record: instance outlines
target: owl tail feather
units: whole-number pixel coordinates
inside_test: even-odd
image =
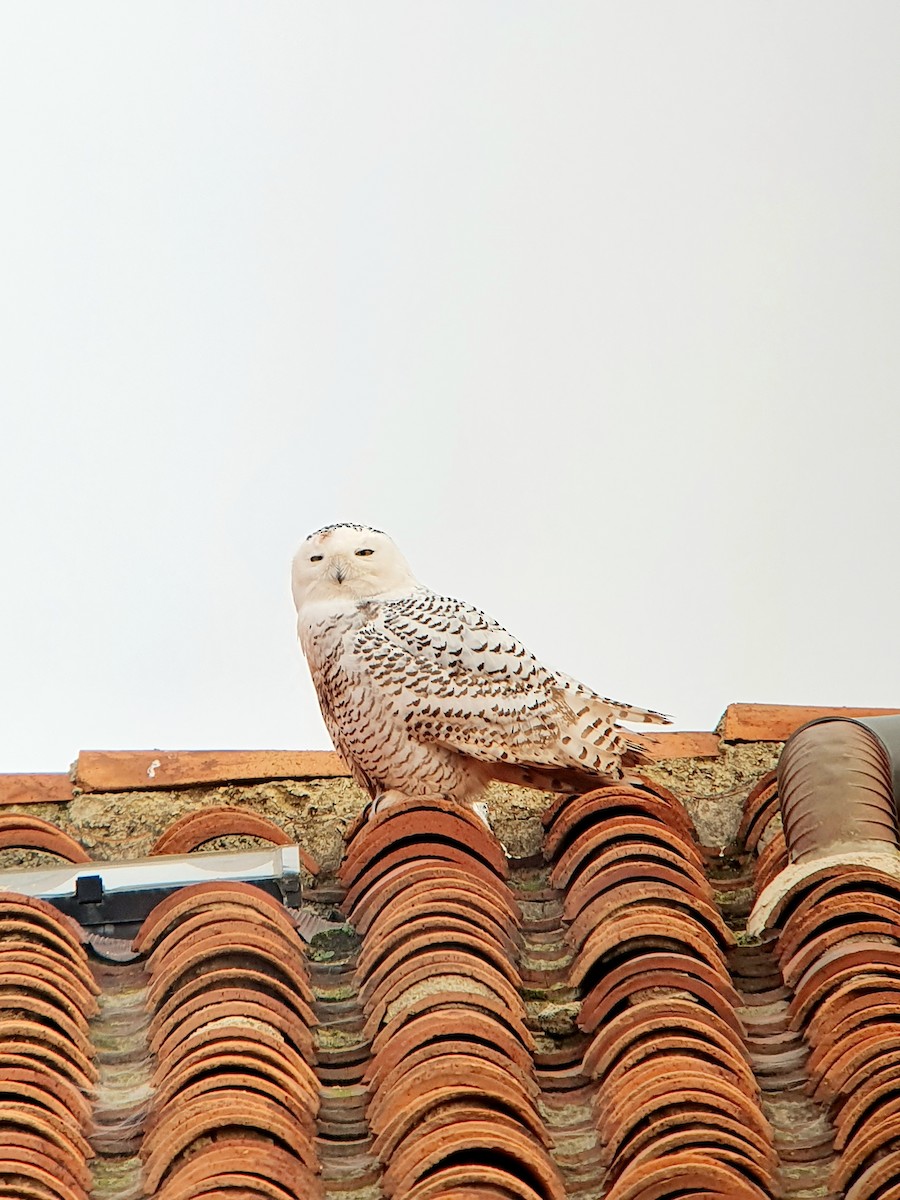
[[[633,706],[610,699],[601,698],[601,703],[610,707],[613,711],[617,720],[622,720],[635,723],[670,724],[673,718],[669,715],[655,711]]]

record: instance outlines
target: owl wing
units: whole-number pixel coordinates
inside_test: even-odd
[[[629,706],[613,706],[574,681],[548,670],[506,629],[470,605],[420,589],[406,598],[382,605],[356,636],[344,668],[363,686],[376,687],[416,740],[442,745],[485,762],[510,762],[552,766],[577,766],[606,771],[613,759],[629,747],[614,722]],[[581,736],[582,725],[590,732],[587,744]]]

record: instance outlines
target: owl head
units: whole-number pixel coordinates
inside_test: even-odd
[[[299,613],[305,605],[315,602],[355,603],[363,599],[375,599],[405,595],[417,582],[395,543],[384,533],[364,525],[339,524],[322,528],[307,537],[294,557],[292,573],[292,590],[295,605]]]

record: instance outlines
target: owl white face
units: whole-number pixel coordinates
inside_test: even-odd
[[[303,606],[315,602],[332,602],[342,606],[363,599],[380,597],[392,593],[403,594],[416,585],[416,581],[395,543],[384,533],[364,526],[338,525],[324,528],[308,536],[294,557],[292,573],[292,589],[295,606],[299,612]]]

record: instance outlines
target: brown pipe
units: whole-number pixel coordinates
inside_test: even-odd
[[[883,742],[872,730],[853,720],[825,718],[802,727],[787,741],[777,769],[780,803],[786,839],[792,861],[804,862],[846,849],[882,843],[885,849],[898,847],[897,813],[892,790],[892,765]]]

